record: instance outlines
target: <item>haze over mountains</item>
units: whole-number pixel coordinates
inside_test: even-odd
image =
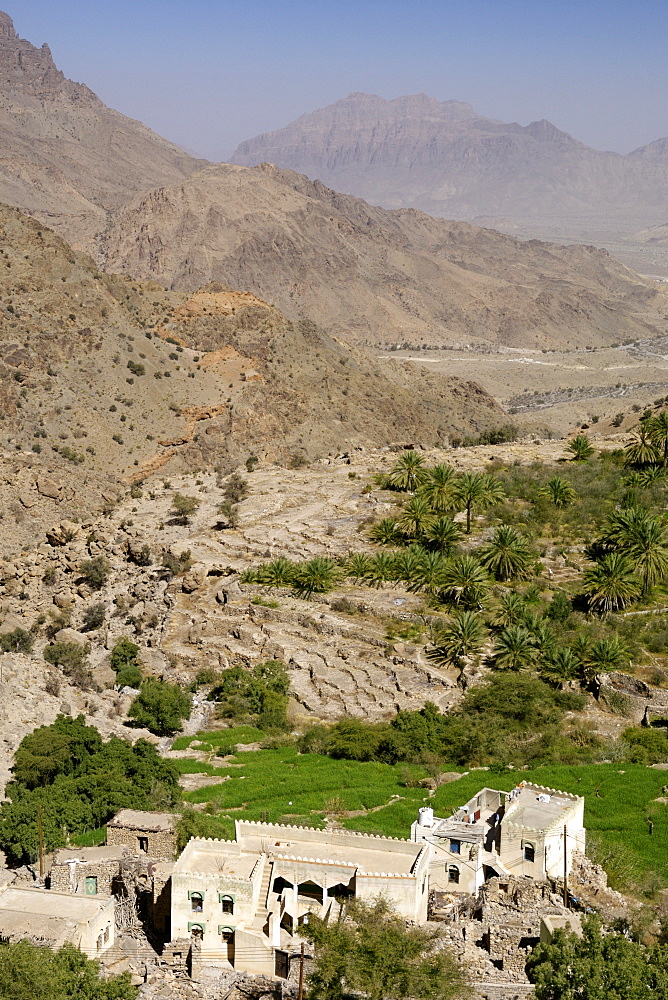
[[[251,292],[280,307],[290,321],[310,319],[341,338],[371,345],[476,342],[534,346],[597,344],[665,332],[666,292],[622,267],[605,254],[591,249],[526,243],[461,223],[445,222],[411,210],[387,211],[288,171],[207,164],[196,160],[141,125],[105,107],[84,85],[71,83],[56,69],[47,46],[40,49],[17,37],[7,14],[0,16],[0,143],[0,197],[53,227],[72,244],[96,255],[99,263],[132,276],[159,280],[165,287],[191,292],[211,280]],[[444,113],[454,130],[470,128],[471,112],[465,105],[451,104]],[[419,147],[418,140],[403,154],[407,165]],[[477,129],[486,149],[490,124]],[[419,97],[416,107],[442,107]],[[530,133],[515,126],[519,139]],[[508,137],[499,132],[502,147]]]
[[[243,142],[233,154],[232,162],[251,166],[267,161],[304,173],[340,190],[390,208],[415,207],[439,216],[472,221],[543,238],[582,238],[603,243],[620,237],[633,243],[633,231],[668,220],[668,138],[660,139],[626,155],[592,149],[543,119],[524,126],[481,117],[470,105],[456,101],[440,102],[423,94],[388,101],[375,95],[355,93],[325,108],[306,114],[283,128]]]

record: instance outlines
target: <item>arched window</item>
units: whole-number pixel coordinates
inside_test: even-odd
[[[528,862],[535,862],[535,846],[531,843],[524,843],[524,860]]]
[[[202,925],[196,924],[192,924],[190,927],[191,937],[196,940],[203,940],[204,929]]]
[[[228,914],[234,914],[234,900],[232,896],[227,895],[223,895],[221,898],[222,912]]]
[[[459,884],[460,878],[460,873],[459,868],[455,865],[451,865],[448,869],[448,883]]]
[[[191,903],[191,908],[192,912],[203,912],[203,897],[200,893],[196,892],[192,892],[190,895]]]

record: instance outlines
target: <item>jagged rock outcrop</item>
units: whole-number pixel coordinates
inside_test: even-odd
[[[38,48],[17,36],[10,17],[0,11],[0,201],[9,202],[45,220],[71,242],[92,247],[93,235],[105,226],[107,211],[118,207],[137,192],[183,178],[202,164],[143,125],[105,106],[87,86],[67,80],[54,63],[48,44]]]

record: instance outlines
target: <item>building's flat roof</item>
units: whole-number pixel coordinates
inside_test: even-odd
[[[0,893],[0,921],[4,921],[4,915],[13,912],[70,921],[76,923],[85,922],[94,917],[110,903],[106,898],[84,896],[50,890],[9,886]]]
[[[108,822],[107,826],[118,828],[136,829],[149,832],[173,832],[176,824],[176,817],[169,813],[163,813],[143,811],[128,809],[122,809]]]
[[[554,792],[546,792],[533,786],[519,786],[515,791],[519,794],[511,801],[507,801],[503,821],[535,830],[544,830],[552,826],[565,812],[573,807],[577,799],[564,793]],[[539,795],[549,796],[549,801],[539,801]]]
[[[423,843],[388,841],[386,845],[382,840],[359,838],[359,842],[354,845],[337,843],[335,839],[329,841],[324,830],[322,840],[316,841],[300,837],[300,830],[287,828],[281,832],[280,838],[244,832],[242,838],[243,850],[265,851],[276,856],[295,856],[326,864],[339,864],[356,867],[362,871],[372,873],[383,872],[401,874],[410,874],[420,853],[425,848]]]
[[[75,848],[64,848],[58,849],[54,852],[53,865],[63,864],[75,860],[85,863],[112,861],[119,861],[123,858],[129,856],[129,851],[127,845],[111,845],[95,847]]]
[[[230,877],[235,879],[248,880],[260,856],[260,852],[240,852],[237,845],[221,842],[195,839],[190,841],[174,867],[174,874],[195,873],[211,875],[218,875],[222,878]]]
[[[362,873],[410,875],[424,847],[424,843],[391,841],[394,851],[386,850],[383,841],[360,837],[355,846],[328,840],[325,831],[319,841],[299,837],[299,828],[283,828],[280,838],[257,832],[243,832],[241,844],[228,842],[192,839],[173,868],[176,874],[193,873],[212,874],[248,880],[257,861],[264,855],[289,861],[293,858],[307,859],[309,864],[335,865],[344,866]]]

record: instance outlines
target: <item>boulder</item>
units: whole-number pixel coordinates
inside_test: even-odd
[[[45,477],[40,477],[36,484],[38,492],[45,497],[56,500],[60,500],[61,494],[61,485],[53,480]]]
[[[54,595],[53,602],[58,608],[63,609],[69,608],[71,605],[74,597],[70,591],[62,591]]]
[[[242,596],[242,591],[240,587],[236,576],[231,576],[223,579],[216,593],[216,599],[218,603],[224,605]]]
[[[79,632],[72,628],[67,627],[60,630],[55,634],[54,639],[57,642],[75,643],[81,645],[87,645],[90,641],[90,636],[83,633]]]
[[[53,528],[47,530],[46,535],[47,539],[52,546],[62,546],[67,544],[75,538],[81,530],[79,525],[71,521],[64,520]]]
[[[188,593],[192,593],[201,588],[207,577],[207,568],[204,566],[195,566],[182,577],[181,583],[183,592]]]

